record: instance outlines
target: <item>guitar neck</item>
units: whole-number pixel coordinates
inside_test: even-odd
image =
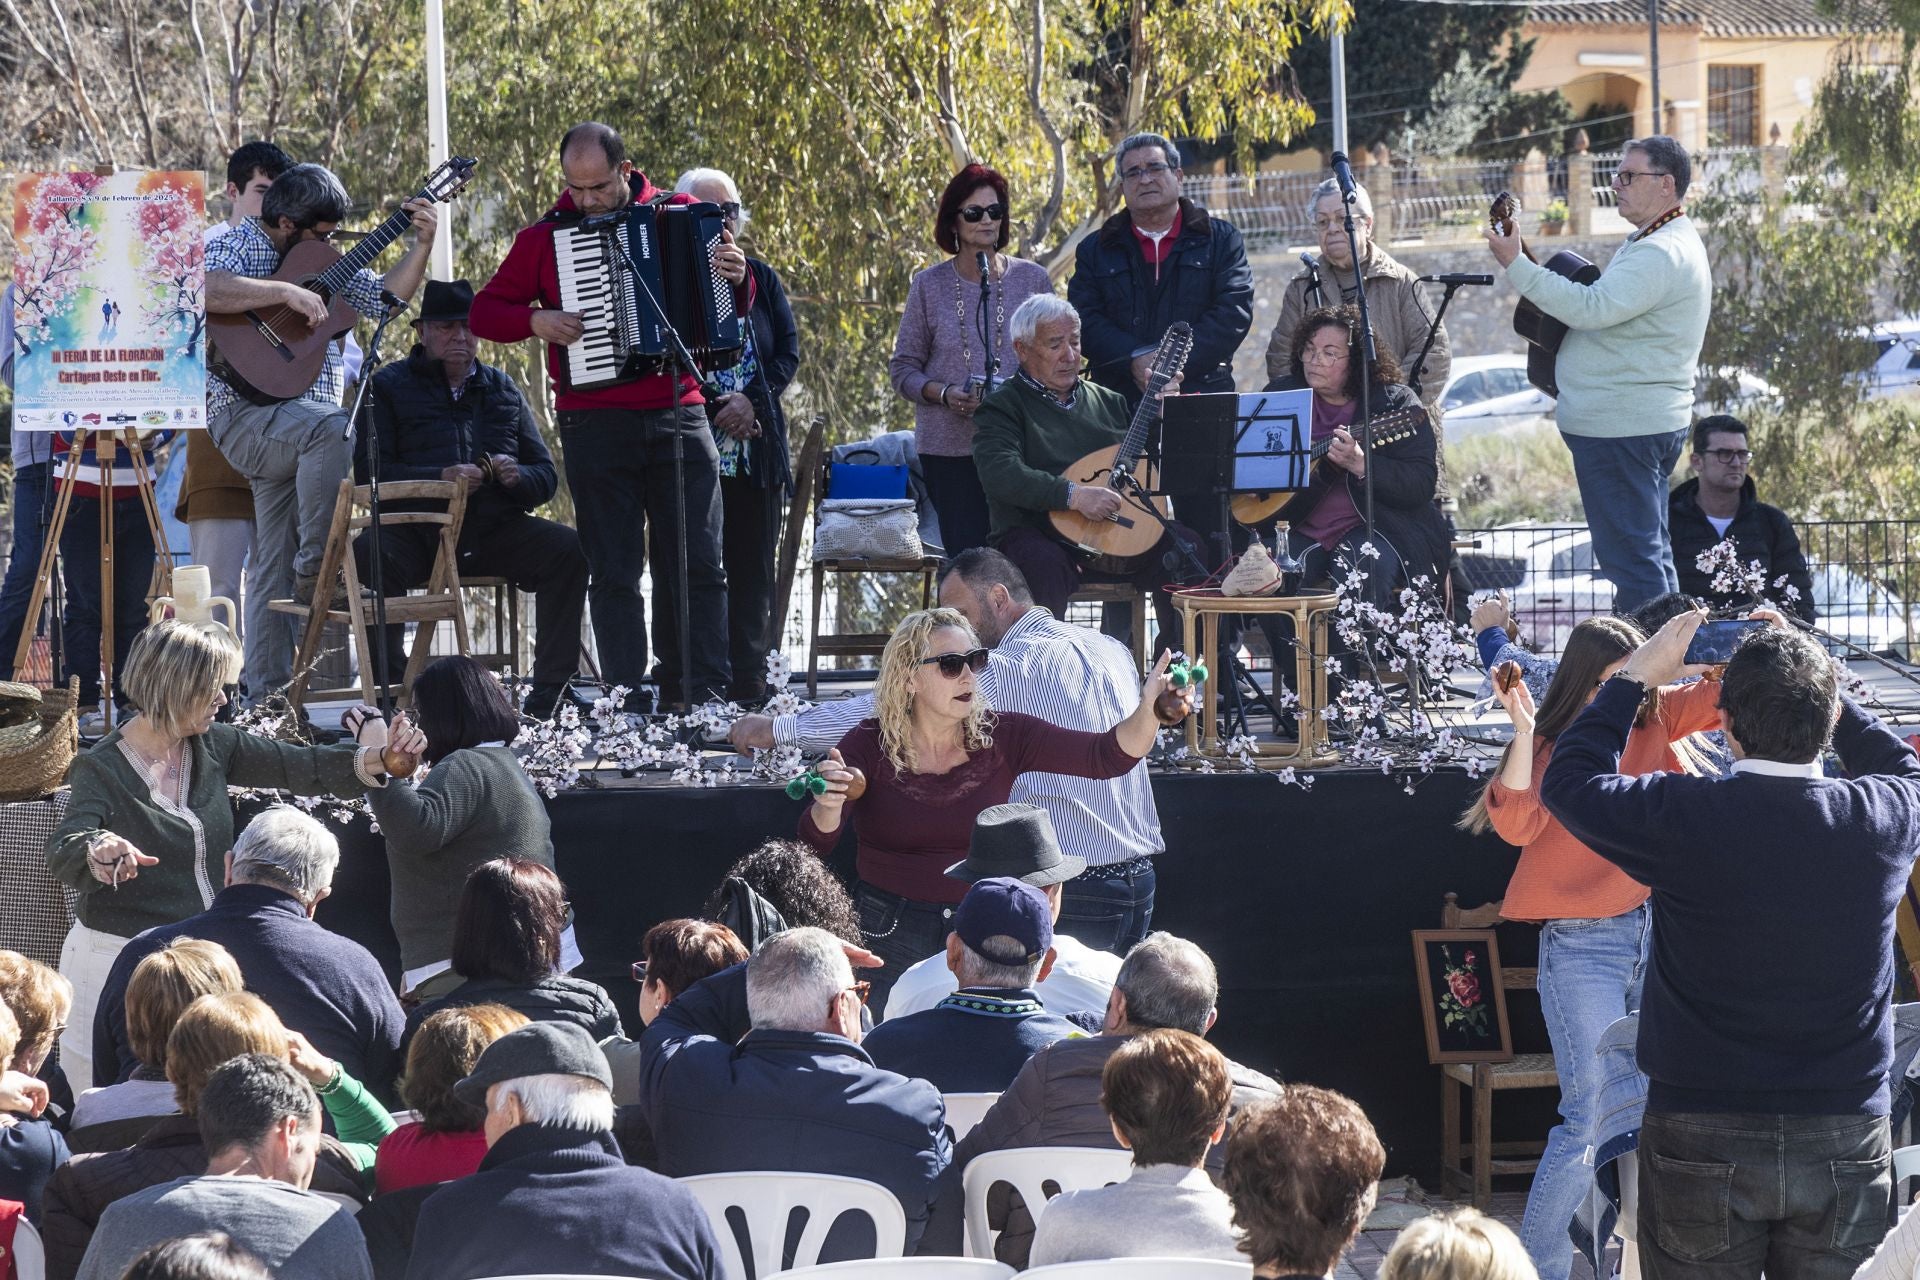
[[[411,225],[411,215],[403,207],[363,238],[322,274],[321,279],[331,293],[338,293],[354,275],[368,266]]]
[[[1160,405],[1158,394],[1170,378],[1150,379],[1145,394],[1136,409],[1116,456],[1115,475],[1130,473],[1145,447],[1148,433],[1154,420],[1158,417]]]

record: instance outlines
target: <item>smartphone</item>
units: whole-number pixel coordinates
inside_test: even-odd
[[[1719,665],[1727,663],[1740,643],[1748,633],[1768,625],[1765,621],[1752,619],[1724,619],[1708,621],[1702,624],[1691,639],[1683,661],[1689,665]]]
[[[964,387],[964,394],[975,398],[984,399],[990,390],[985,374],[974,374],[969,377]]]

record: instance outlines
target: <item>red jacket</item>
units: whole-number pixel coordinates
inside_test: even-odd
[[[544,219],[520,231],[501,266],[474,298],[469,323],[476,337],[505,344],[533,338],[531,307],[560,308],[561,302],[553,239],[555,228],[581,219],[570,192],[564,192]],[[547,364],[557,410],[611,408],[640,410],[665,408],[673,403],[670,374],[658,373],[621,385],[586,391],[567,390],[563,372],[564,348],[548,343]],[[661,194],[637,169],[629,178],[633,201],[648,201]],[[696,379],[681,378],[679,405],[703,404]],[[692,203],[690,196],[674,195],[670,203]]]

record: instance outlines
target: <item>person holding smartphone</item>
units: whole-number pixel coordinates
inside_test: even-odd
[[[1592,1170],[1584,1155],[1593,1142],[1602,1062],[1595,1050],[1609,1024],[1640,1007],[1651,939],[1650,891],[1575,838],[1542,804],[1539,785],[1558,737],[1645,640],[1643,631],[1626,619],[1601,615],[1575,626],[1538,710],[1523,678],[1505,663],[1492,672],[1496,692],[1515,730],[1498,769],[1458,825],[1474,833],[1490,830],[1522,850],[1501,909],[1506,919],[1541,925],[1538,986],[1560,1083],[1560,1122],[1551,1132],[1525,1208],[1521,1236],[1542,1280],[1567,1280],[1574,1256],[1567,1226],[1592,1185]],[[1718,726],[1718,684],[1704,680],[1647,690],[1618,767],[1625,775],[1701,771],[1700,759],[1683,739]]]

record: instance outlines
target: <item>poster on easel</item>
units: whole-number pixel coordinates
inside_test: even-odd
[[[205,428],[204,177],[200,172],[127,171],[112,174],[66,173],[24,175],[14,181],[15,428],[37,431]]]

